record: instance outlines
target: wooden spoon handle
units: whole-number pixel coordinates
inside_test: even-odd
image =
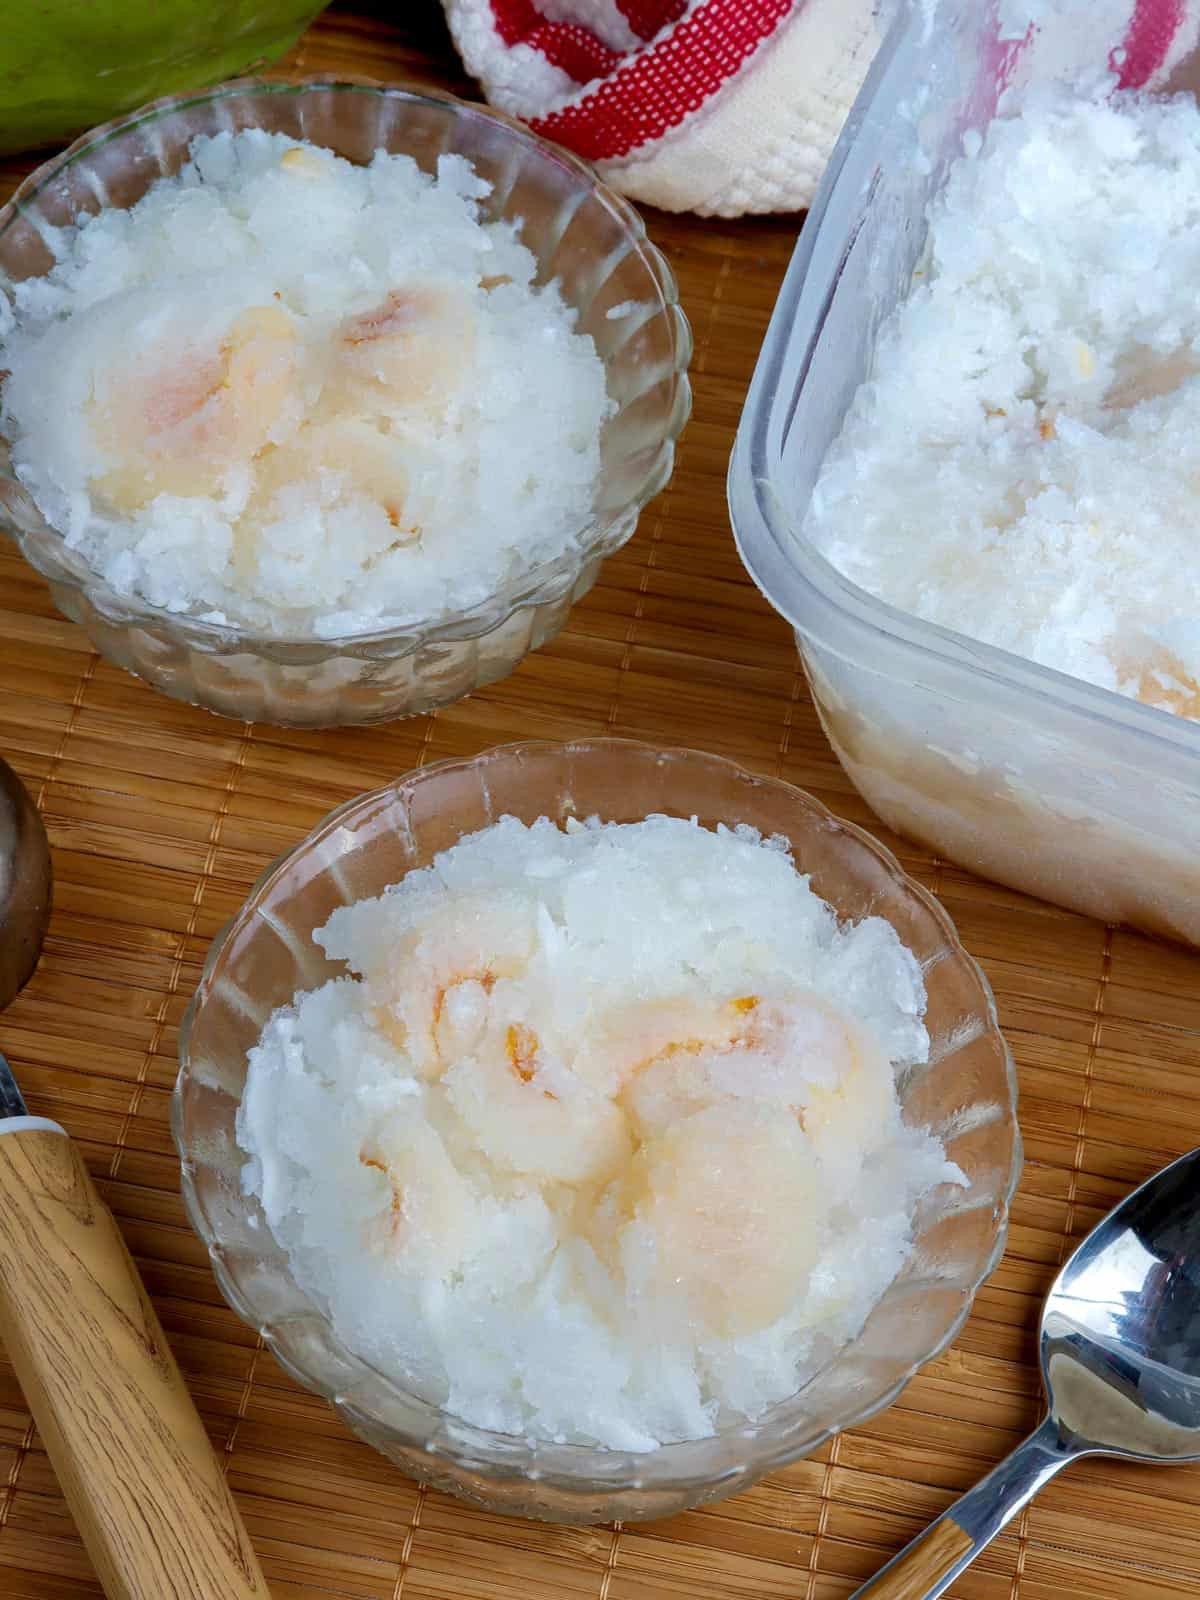
[[[854,1595],[850,1600],[936,1600],[1037,1491],[1074,1458],[1075,1448],[1064,1439],[1056,1423],[1048,1418],[977,1485],[958,1500]]]
[[[117,1226],[97,1193],[77,1149],[57,1125],[30,1118],[0,1122],[0,1333],[71,1511],[109,1600],[267,1600],[267,1586],[217,1460]]]
[[[874,1600],[926,1600],[927,1596],[940,1592],[937,1586],[952,1577],[962,1557],[973,1550],[974,1539],[950,1517],[946,1517],[911,1544],[859,1593]]]

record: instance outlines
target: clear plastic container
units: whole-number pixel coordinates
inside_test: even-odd
[[[729,476],[730,509],[741,556],[758,586],[793,626],[819,714],[839,759],[864,797],[889,826],[979,874],[1086,913],[1200,944],[1200,726],[931,624],[887,605],[841,576],[798,532],[818,469],[871,362],[878,329],[906,290],[924,244],[926,210],[969,128],[982,128],[993,116],[1002,87],[1017,98],[1034,79],[1104,66],[1108,49],[1091,3],[1062,0],[1040,7],[1041,26],[1022,39],[998,25],[995,6],[982,3],[939,6],[931,21],[919,0],[902,0],[835,152],[780,293],[742,418]],[[1200,79],[1200,50],[1178,63],[1164,88],[1190,87]]]

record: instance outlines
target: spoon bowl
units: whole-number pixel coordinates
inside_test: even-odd
[[[1044,1484],[1073,1459],[1101,1453],[1155,1465],[1200,1461],[1200,1149],[1176,1160],[1129,1195],[1085,1238],[1058,1274],[1044,1304],[1040,1333],[1040,1361],[1049,1414],[1015,1451],[858,1591],[851,1600],[935,1600]]]
[[[1096,1451],[1155,1462],[1200,1460],[1200,1150],[1187,1154],[1140,1187],[1089,1234],[1059,1274],[1046,1301],[1041,1324],[1040,1357],[1052,1420],[1079,1452]]]

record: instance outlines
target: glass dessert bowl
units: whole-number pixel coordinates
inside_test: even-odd
[[[32,175],[0,214],[0,288],[47,274],[55,260],[45,240],[83,214],[134,205],[155,180],[179,171],[196,136],[253,128],[307,140],[361,165],[379,149],[409,156],[427,173],[448,153],[464,157],[492,190],[478,202],[481,222],[510,221],[537,264],[536,285],[554,282],[601,359],[612,412],[600,431],[600,463],[587,520],[563,555],[514,565],[498,587],[474,604],[404,624],[337,634],[270,632],[158,606],[110,584],[43,518],[0,441],[0,525],[13,535],[27,560],[48,579],[57,606],[85,628],[102,654],[171,695],[228,716],[298,726],[368,723],[429,711],[503,676],[560,629],[572,603],[594,584],[602,559],[632,536],[640,509],[670,476],[675,441],[688,415],[690,336],[669,269],[631,208],[597,181],[584,165],[496,113],[445,96],[374,85],[309,80],[294,85],[248,80],[193,97],[165,100],[89,134]]]
[[[959,944],[944,912],[880,846],[786,783],[755,777],[718,758],[611,739],[570,744],[525,743],[420,770],[339,809],[264,875],[237,917],[215,941],[181,1035],[181,1069],[172,1112],[186,1204],[228,1301],[265,1339],[290,1374],[334,1403],[349,1425],[406,1471],[498,1511],[579,1523],[658,1517],[731,1494],[891,1402],[918,1367],[953,1340],[977,1288],[1003,1250],[1009,1201],[1021,1165],[1013,1070],[986,982]],[[477,1428],[400,1386],[351,1352],[335,1334],[328,1314],[301,1288],[256,1199],[245,1192],[236,1122],[247,1075],[247,1053],[276,1009],[345,969],[326,959],[311,937],[337,908],[370,897],[498,817],[639,821],[652,813],[750,825],[764,835],[786,838],[794,862],[842,918],[884,917],[917,959],[927,988],[930,1059],[897,1083],[903,1121],[934,1131],[966,1179],[965,1188],[942,1184],[917,1205],[913,1252],[860,1331],[802,1390],[751,1421],[700,1438],[633,1451],[552,1442]]]

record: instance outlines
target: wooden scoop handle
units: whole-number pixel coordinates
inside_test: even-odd
[[[217,1460],[114,1219],[100,1198],[73,1142],[55,1124],[27,1117],[0,1123],[0,1334],[85,1545],[110,1600],[267,1600],[267,1586]]]

